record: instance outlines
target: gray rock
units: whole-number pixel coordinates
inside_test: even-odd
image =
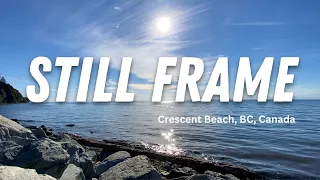
[[[61,164],[65,164],[69,159],[69,155],[61,146],[61,145],[47,138],[42,140],[36,141],[34,141],[27,145],[22,148],[19,154],[15,157],[13,161],[9,162],[8,166],[9,165],[19,166],[25,168],[29,168],[36,169],[38,173],[39,172],[43,171],[57,165]]]
[[[77,142],[75,140],[71,140],[70,138],[70,140],[62,142],[59,142],[60,145],[61,143],[62,148],[66,150],[70,156],[77,152],[79,154],[85,151],[83,147]]]
[[[13,141],[18,144],[20,145],[24,145],[28,143],[29,143],[30,140],[34,140],[37,139],[32,133],[30,130],[25,128],[19,124],[5,117],[0,115],[0,141]]]
[[[7,164],[9,162],[14,160],[14,159],[19,153],[22,150],[23,146],[19,145],[12,141],[0,141],[0,164]]]
[[[92,179],[94,177],[95,173],[93,161],[91,159],[84,151],[83,153],[79,154],[79,163],[80,163],[79,167],[82,168],[83,171],[86,179]]]
[[[89,150],[91,151],[87,151],[85,152],[91,160],[91,161],[96,162],[97,160],[97,153],[95,151]]]
[[[170,179],[179,177],[184,176],[190,176],[196,174],[197,174],[197,172],[191,168],[189,167],[181,167],[183,168],[178,168],[172,169],[166,177],[167,178],[169,178]]]
[[[67,167],[68,165],[68,163],[64,163],[66,164],[59,164],[52,167],[48,169],[43,172],[42,173],[42,174],[46,174],[58,179],[60,178]]]
[[[56,179],[48,175],[39,174],[33,169],[24,169],[19,167],[9,166],[0,166],[0,179],[3,180],[16,180],[20,179],[29,180],[56,180]]]
[[[83,172],[82,169],[72,164],[69,164],[67,168],[65,170],[62,175],[59,179],[60,180],[86,180]]]
[[[74,154],[70,156],[70,163],[75,165],[79,167],[80,165],[80,158],[78,152],[75,152]]]
[[[240,180],[238,178],[231,174],[228,174],[221,176],[228,180]]]
[[[207,174],[211,176],[218,177],[222,176],[222,174],[220,173],[208,170],[207,171],[206,170],[204,174]]]
[[[133,179],[131,180],[138,179],[144,179],[161,180],[161,176],[151,164],[149,161],[148,157],[143,155],[139,155],[141,156],[136,156],[132,158],[130,158],[124,161],[119,163],[111,168],[100,176],[99,180],[104,180],[115,179],[119,180],[126,179]]]
[[[38,139],[47,138],[47,136],[45,132],[42,128],[38,127],[40,128],[32,129],[31,130],[32,132]]]
[[[106,161],[111,162],[122,160],[123,162],[123,160],[128,158],[131,157],[129,153],[125,151],[119,151],[117,152],[112,154],[107,157],[102,161]]]
[[[220,173],[211,171],[210,170],[206,170],[204,174],[211,175],[209,176],[217,177],[221,179],[232,180],[239,180],[238,178],[231,174],[228,174],[224,175]]]
[[[196,174],[198,175],[193,175],[186,179],[189,180],[225,180],[219,177],[214,177],[207,174]]]
[[[111,167],[114,166],[119,163],[131,157],[129,153],[125,151],[120,151],[110,155],[103,160],[104,161],[100,163],[95,166],[95,172],[96,170],[95,177],[99,177],[100,175],[106,171]]]

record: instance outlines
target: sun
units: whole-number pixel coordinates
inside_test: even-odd
[[[171,27],[171,22],[170,18],[163,16],[164,17],[159,17],[156,21],[156,29],[162,33],[168,33],[170,31]]]

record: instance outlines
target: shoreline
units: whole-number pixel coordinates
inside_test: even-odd
[[[51,170],[49,171],[26,165],[21,165],[21,163],[15,159],[14,155],[18,156],[23,153],[19,152],[8,157],[14,159],[11,161],[5,162],[1,156],[0,163],[1,165],[17,166],[34,169],[40,174],[47,174],[59,179],[69,167],[70,164],[74,164],[82,168],[84,179],[91,179],[92,177],[104,179],[92,174],[88,176],[87,167],[72,162],[75,155],[75,152],[70,153],[69,151],[74,151],[74,146],[78,149],[76,156],[80,156],[84,153],[95,154],[95,160],[91,160],[90,172],[98,171],[97,167],[101,166],[108,157],[123,152],[130,154],[128,159],[118,164],[123,163],[135,158],[146,157],[149,165],[161,179],[188,179],[192,178],[221,179],[233,180],[242,179],[267,179],[262,175],[254,172],[245,167],[232,165],[232,164],[203,160],[184,155],[172,155],[164,153],[160,153],[145,147],[143,145],[133,144],[124,141],[98,140],[91,138],[82,137],[71,133],[56,132],[44,126],[26,126],[20,125],[19,120],[14,119],[10,120],[0,115],[0,133],[2,142],[13,142],[16,144],[21,145],[21,139],[15,141],[17,134],[22,138],[27,138],[22,140],[22,148],[18,149],[22,151],[31,143],[46,142],[57,143],[62,145],[60,149],[67,151],[69,155],[61,169],[61,164],[59,165],[60,173]],[[19,132],[15,132],[17,127],[25,132],[31,132],[26,134]],[[3,145],[0,148],[0,152],[8,153]],[[118,162],[111,167],[117,167]],[[110,170],[106,170],[104,173],[108,172]],[[10,127],[6,125],[10,123]],[[7,131],[6,134],[2,132]]]

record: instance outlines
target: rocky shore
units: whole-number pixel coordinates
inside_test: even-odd
[[[82,180],[97,179],[101,180],[142,179],[149,179],[196,180],[227,180],[250,179],[265,179],[265,177],[251,171],[246,168],[223,163],[210,162],[185,156],[177,156],[158,153],[141,145],[132,145],[126,142],[118,141],[99,141],[94,139],[84,138],[73,134],[63,133],[56,133],[52,130],[44,126],[36,127],[24,127],[17,122],[4,117],[0,115],[0,179],[8,180],[23,179],[29,179],[36,180],[41,179]]]

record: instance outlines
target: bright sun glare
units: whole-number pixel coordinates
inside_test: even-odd
[[[161,17],[159,18],[158,18],[156,22],[156,26],[157,30],[158,30],[162,33],[166,33],[170,30],[171,26],[171,22],[169,18],[167,17]]]

